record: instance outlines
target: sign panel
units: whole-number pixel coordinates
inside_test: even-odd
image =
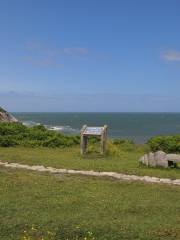
[[[103,127],[87,127],[83,133],[83,134],[88,135],[101,135],[103,130]]]

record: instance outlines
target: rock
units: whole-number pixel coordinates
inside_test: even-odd
[[[149,154],[145,154],[144,157],[144,164],[148,166],[149,166],[148,155]]]
[[[177,180],[172,180],[173,184],[176,185],[180,185],[180,179],[175,179]]]
[[[145,176],[141,178],[144,180],[144,181],[153,183],[157,181],[153,179],[153,178],[149,176]]]
[[[158,151],[154,153],[155,160],[156,162],[156,166],[167,168],[168,166],[167,154],[165,152],[161,151]]]
[[[170,161],[180,162],[180,155],[178,154],[167,154],[167,160]]]
[[[53,174],[55,173],[56,174],[62,173],[67,174],[65,173],[73,174],[77,174],[89,176],[95,176],[99,177],[103,176],[108,177],[113,177],[117,179],[131,181],[140,181],[152,183],[159,183],[167,184],[180,185],[180,179],[173,180],[164,178],[162,179],[156,177],[144,176],[140,176],[123,174],[115,172],[98,172],[90,171],[76,170],[58,169],[51,167],[40,166],[36,165],[37,166],[32,166],[15,163],[1,162],[0,160],[0,165],[5,167],[25,169],[29,170],[33,170],[39,172],[45,172],[47,171]]]
[[[154,156],[154,153],[151,152],[147,154],[149,155],[147,156],[148,160],[148,165],[152,167],[155,167],[156,165],[156,160]]]
[[[175,166],[176,163],[179,162],[180,162],[180,155],[178,154],[166,154],[166,153],[162,151],[158,151],[154,153],[151,152],[147,154],[146,154],[139,159],[139,161],[147,166],[156,167],[156,166],[159,167],[168,168],[166,167],[170,166],[170,163]]]
[[[172,184],[172,180],[170,179],[165,179],[164,178],[160,179],[160,181],[161,183]]]
[[[8,123],[13,122],[18,122],[18,120],[13,116],[2,108],[0,106],[0,122],[10,122]]]

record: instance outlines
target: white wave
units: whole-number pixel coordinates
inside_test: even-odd
[[[46,125],[47,129],[54,131],[56,131],[66,133],[79,133],[79,129],[75,129],[70,126],[47,126]]]
[[[23,121],[22,124],[28,127],[37,126],[35,125],[40,125],[40,123],[38,123],[31,121]]]
[[[80,130],[78,129],[72,128],[72,127],[67,125],[67,126],[46,125],[42,124],[44,126],[49,130],[59,132],[70,134],[78,134]],[[26,127],[31,127],[39,125],[41,125],[41,123],[39,123],[32,121],[23,121],[23,125],[28,126]]]
[[[64,127],[53,126],[51,127],[46,127],[50,130],[55,131],[60,131],[64,130]]]

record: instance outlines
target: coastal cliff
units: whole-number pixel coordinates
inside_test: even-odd
[[[18,122],[18,120],[16,118],[6,111],[1,107],[0,108],[0,122]]]

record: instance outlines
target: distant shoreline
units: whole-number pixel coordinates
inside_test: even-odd
[[[88,113],[82,112],[80,113],[76,112],[72,113],[70,112],[66,113],[62,112],[27,112],[17,113],[17,112],[12,114],[21,121],[31,125],[36,124],[42,124],[48,127],[48,128],[53,127],[65,134],[79,134],[82,125],[86,124],[90,126],[102,126],[107,123],[108,127],[108,138],[125,138],[130,139],[137,143],[144,143],[150,138],[154,136],[161,135],[165,135],[180,134],[180,113],[116,113],[98,113],[94,112]]]
[[[90,112],[86,111],[88,112],[83,111],[85,112],[78,112],[74,111],[76,112],[66,111],[68,112],[61,111],[63,112],[59,111],[37,111],[33,112],[29,111],[14,111],[10,113],[12,114],[27,113],[27,114],[30,113],[64,113],[68,114],[68,113],[72,114],[70,113],[86,114],[88,113],[93,114],[98,114],[96,113],[103,114],[180,114],[180,112],[109,112],[111,111],[105,112],[98,112],[100,111],[94,112],[95,111]]]

